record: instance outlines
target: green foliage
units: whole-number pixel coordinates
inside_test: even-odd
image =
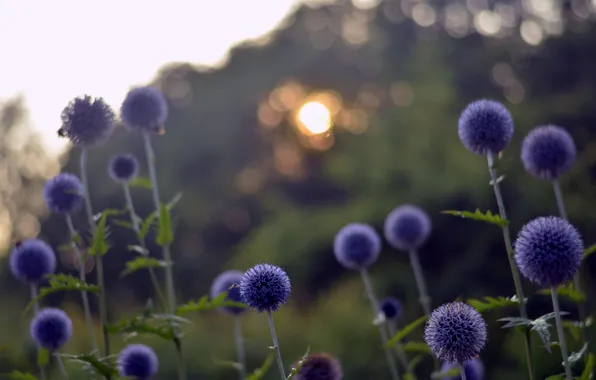
[[[146,177],[139,176],[129,181],[128,186],[137,188],[152,189],[153,187],[150,178]]]
[[[92,241],[89,251],[91,255],[105,255],[108,251],[110,247],[108,240],[109,234],[109,230],[107,226],[107,221],[109,217],[119,215],[124,213],[124,211],[115,209],[107,209],[102,211],[98,219],[97,226],[93,232]]]
[[[588,354],[588,359],[586,363],[586,366],[580,378],[580,380],[589,380],[592,378],[593,372],[596,367],[596,355],[592,353]]]
[[[474,299],[470,299],[466,301],[469,304],[475,308],[479,313],[483,313],[497,309],[503,308],[511,306],[515,306],[519,304],[519,301],[516,296],[506,298],[505,297],[500,296],[496,298],[492,297],[484,297],[480,300]]]
[[[60,356],[64,357],[74,362],[81,363],[86,370],[91,370],[96,373],[103,377],[108,378],[113,377],[118,375],[118,371],[111,359],[107,358],[98,358],[92,354],[84,354],[76,355],[60,354]]]
[[[164,261],[149,257],[144,256],[140,256],[126,262],[126,269],[120,273],[122,277],[133,273],[137,271],[142,269],[155,268],[165,268],[169,265]]]
[[[596,244],[595,244],[593,245],[592,245],[585,250],[583,255],[583,259],[585,259],[590,256],[596,252]]]
[[[150,308],[147,308],[138,315],[131,318],[125,318],[116,324],[105,327],[110,334],[126,334],[125,339],[129,339],[138,335],[145,334],[155,336],[170,341],[177,339],[176,333],[176,329],[182,322],[187,323],[187,320],[173,315],[165,314],[154,314]]]
[[[430,354],[430,352],[427,344],[423,342],[406,342],[403,346],[404,351],[408,352],[409,353],[415,353]]]
[[[422,361],[424,357],[424,355],[416,355],[416,356],[412,358],[409,362],[408,367],[408,373],[407,373],[403,376],[409,376],[407,375],[414,376],[409,374],[415,373],[414,372],[416,368]]]
[[[150,215],[145,218],[140,224],[140,228],[138,236],[139,240],[144,240],[155,221],[158,217],[157,211],[153,211]],[[177,193],[172,199],[166,206],[167,210],[170,211],[182,198],[182,193]],[[164,211],[160,208],[160,213]],[[160,222],[160,227],[164,223]],[[171,225],[171,222],[168,223]],[[169,212],[168,217],[169,219]]]
[[[309,346],[304,354],[295,367],[292,368],[288,376],[287,377],[288,380],[292,378],[296,375],[297,375],[300,370],[304,364],[310,352],[310,346]]]
[[[426,322],[428,318],[426,315],[417,319],[401,329],[398,333],[393,336],[385,345],[387,347],[392,347],[403,339],[418,327],[422,325]]]
[[[173,241],[174,238],[170,212],[166,204],[160,204],[159,214],[160,212],[159,220],[157,240],[156,241],[158,245],[163,246],[170,245]]]
[[[460,367],[459,366],[455,366],[455,367],[446,371],[442,372],[433,372],[431,375],[431,379],[437,379],[454,378],[460,375],[461,371]]]
[[[244,308],[248,307],[246,304],[238,302],[227,300],[226,299],[228,292],[223,292],[210,301],[209,296],[205,295],[195,301],[190,301],[184,305],[180,305],[176,310],[176,315],[181,315],[186,314],[191,312],[204,311],[212,310],[221,307],[235,307]]]
[[[265,360],[261,366],[255,370],[252,374],[248,375],[247,380],[258,380],[262,379],[270,368],[275,359],[276,352],[275,347],[270,347],[269,352]]]
[[[38,296],[29,302],[22,313],[26,314],[35,303],[39,302],[49,295],[52,294],[65,291],[84,291],[90,293],[99,293],[100,288],[96,285],[86,283],[70,275],[61,273],[57,274],[53,274],[48,277],[49,286],[40,288]]]
[[[494,214],[489,210],[483,213],[478,209],[474,212],[467,211],[449,210],[443,211],[440,213],[457,216],[464,218],[488,223],[502,227],[508,225],[509,221],[501,218],[498,214]]]
[[[503,329],[515,327],[530,327],[530,331],[535,331],[538,335],[547,351],[550,353],[551,339],[550,329],[551,325],[549,321],[555,318],[555,312],[550,312],[534,320],[518,317],[507,317],[496,320],[507,323],[501,327]],[[561,312],[560,315],[567,315],[567,312]]]
[[[578,352],[573,352],[569,355],[568,360],[571,365],[581,360],[585,355],[587,353],[588,345],[586,342]]]
[[[556,293],[561,296],[566,298],[576,303],[581,303],[585,302],[586,298],[585,294],[575,289],[575,288],[572,282],[567,285],[561,285],[557,287]],[[538,291],[539,294],[551,296],[551,288],[548,289],[542,289]]]
[[[13,371],[7,375],[8,379],[13,380],[38,380],[38,378],[33,375],[29,373],[25,373],[18,371],[14,370],[16,371]]]
[[[48,349],[44,348],[40,348],[38,352],[37,359],[37,365],[45,367],[49,364],[50,357],[50,353]]]

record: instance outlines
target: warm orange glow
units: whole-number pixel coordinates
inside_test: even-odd
[[[298,121],[307,133],[314,135],[326,132],[332,127],[332,123],[331,114],[328,108],[320,102],[312,101],[304,104],[300,109],[298,113]]]

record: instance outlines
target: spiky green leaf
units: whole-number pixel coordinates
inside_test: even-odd
[[[569,355],[568,360],[571,365],[579,361],[586,355],[588,347],[589,346],[586,342],[578,352],[573,352]]]
[[[401,329],[398,333],[389,340],[385,345],[387,347],[392,347],[395,345],[417,328],[422,325],[426,322],[428,318],[426,315],[417,319]]]
[[[310,346],[308,346],[304,354],[295,367],[292,368],[288,376],[287,375],[287,380],[291,379],[298,374],[298,373],[306,361],[310,353]]]
[[[578,290],[574,287],[573,283],[570,283],[566,285],[561,285],[557,287],[556,293],[560,296],[564,297],[576,303],[581,303],[585,302],[586,298],[585,294]],[[547,289],[542,289],[537,292],[540,294],[551,296],[551,289],[549,288]]]
[[[101,289],[96,285],[90,284],[83,282],[77,278],[76,278],[71,275],[61,273],[59,274],[55,274],[48,276],[48,286],[40,288],[38,295],[35,299],[31,300],[22,313],[26,314],[34,304],[42,300],[49,295],[52,294],[65,291],[84,291],[90,293],[98,293]]]
[[[70,360],[70,361],[77,362],[84,365],[85,367],[89,367],[95,372],[103,377],[108,378],[117,376],[118,372],[117,368],[112,364],[108,358],[98,358],[92,354],[82,354],[76,355],[60,354],[60,356],[64,357]]]
[[[265,375],[270,368],[273,363],[275,359],[276,352],[275,347],[270,347],[269,352],[265,360],[262,365],[247,377],[247,380],[261,380]]]
[[[466,301],[469,304],[475,308],[479,313],[483,313],[506,307],[515,306],[519,305],[519,301],[516,296],[508,298],[500,296],[496,298],[492,297],[484,297],[480,300],[474,299],[470,299]]]
[[[474,220],[484,222],[502,227],[508,225],[509,221],[501,218],[498,214],[494,214],[489,210],[484,213],[477,209],[476,208],[475,212],[455,210],[446,210],[441,212],[442,214],[446,214]]]
[[[151,268],[164,268],[168,266],[166,262],[162,260],[158,260],[154,258],[144,256],[140,256],[126,262],[126,269],[121,272],[121,277],[131,274],[139,270]]]
[[[116,324],[105,327],[107,331],[112,334],[125,334],[131,337],[143,334],[156,336],[166,340],[173,341],[177,338],[174,329],[174,323],[167,318],[158,317],[146,309],[143,313],[131,318],[125,318]]]
[[[170,212],[165,204],[161,204],[160,209],[158,229],[158,233],[156,241],[158,245],[163,246],[170,245],[173,241],[174,237],[173,234],[173,230]]]
[[[154,211],[142,221],[138,237],[140,240],[144,240],[152,226],[158,218],[158,212]],[[177,193],[167,205],[168,211],[172,209],[182,198],[182,193]]]
[[[119,215],[124,213],[124,211],[115,209],[107,209],[102,211],[99,217],[96,228],[94,229],[92,239],[91,246],[89,250],[91,255],[99,255],[103,256],[109,251],[110,245],[108,240],[109,236],[109,231],[107,223],[109,217]]]
[[[221,307],[235,307],[244,308],[248,307],[246,304],[229,300],[226,300],[227,292],[223,292],[210,301],[209,296],[205,295],[195,301],[191,301],[185,304],[178,307],[176,311],[176,315],[181,315],[186,314],[191,312],[204,311],[212,310]]]

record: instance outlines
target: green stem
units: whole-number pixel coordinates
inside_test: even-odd
[[[560,346],[563,359],[563,363],[565,368],[566,378],[568,380],[573,380],[573,377],[568,359],[568,354],[562,321],[561,316],[556,287],[551,287],[551,293],[553,308],[559,340],[559,346]]]
[[[278,341],[274,325],[274,323],[271,311],[269,311],[268,314],[268,319],[272,338],[273,342],[276,352],[277,363],[278,363],[280,375],[282,380],[286,380],[286,378],[281,352]]]
[[[238,361],[240,368],[239,366],[240,379],[243,380],[246,378],[246,364],[244,346],[243,341],[243,337],[241,323],[241,317],[234,317],[234,330]]]
[[[461,380],[467,380],[467,377],[465,371],[465,367],[463,363],[459,363],[460,371],[460,376]]]
[[[133,229],[139,241],[139,243],[143,251],[142,256],[149,256],[149,251],[147,248],[145,240],[140,236],[140,228],[138,220],[130,192],[129,186],[127,184],[123,184],[123,189],[125,197],[127,208],[128,209]],[[149,267],[148,269],[153,286],[160,302],[165,309],[167,309],[168,305],[160,286],[154,269],[153,267]]]
[[[78,235],[74,227],[70,214],[67,214],[65,218],[69,233],[72,247],[77,257],[79,268],[79,280],[84,283],[86,282],[85,263],[85,259],[76,242],[75,239]],[[88,328],[91,342],[93,350],[98,350],[98,348],[95,336],[94,326],[89,304],[88,296],[87,292],[83,290],[81,293],[83,307],[84,311],[85,321]]]
[[[383,323],[378,325],[379,331],[386,356],[387,361],[393,380],[400,380],[400,375],[394,357],[389,349],[385,346],[388,340],[387,331],[387,320]],[[360,272],[364,285],[366,294],[369,300],[375,316],[379,313],[379,303],[373,289],[372,283],[369,275],[367,269],[362,269]],[[407,371],[409,367],[408,365],[407,358],[399,341],[396,345],[396,353],[402,364]]]
[[[32,284],[30,286],[31,299],[34,300],[38,297],[37,286],[38,285]],[[46,380],[47,376],[46,375],[45,367],[44,366],[40,364],[39,367],[40,376],[40,380]],[[39,312],[39,303],[35,302],[33,306],[35,315]],[[42,349],[38,344],[38,352]]]
[[[103,266],[103,259],[101,253],[95,253],[95,261],[97,273],[97,280],[99,288],[99,307],[102,333],[103,337],[104,351],[104,356],[110,356],[110,339],[107,327],[107,312]],[[84,201],[88,219],[89,225],[92,231],[95,231],[97,227],[95,222],[93,210],[90,197],[86,166],[87,160],[87,149],[83,148],[81,152],[80,162],[81,178],[83,184],[84,196]],[[107,375],[106,378],[111,380],[111,376]]]
[[[62,357],[58,354],[53,355],[55,356],[58,366],[60,372],[63,378],[63,379],[68,380],[69,378],[68,374],[64,365],[64,363]]]
[[[521,318],[527,318],[526,303],[520,275],[514,260],[514,252],[512,246],[509,229],[507,225],[502,227],[502,232],[508,259],[512,275],[516,293],[519,303],[519,310]],[[494,165],[494,156],[491,152],[487,154],[488,167],[495,196],[498,206],[500,216],[503,220],[507,219],[506,211],[502,195],[500,189],[498,178]],[[529,328],[524,330],[525,337],[524,341],[529,380],[535,380],[535,372],[532,357],[530,334]]]
[[[565,205],[562,192],[559,181],[555,179],[553,182],[553,187],[558,208],[561,218],[568,220],[568,216]],[[578,314],[580,318],[581,322],[581,331],[582,339],[585,344],[589,344],[588,336],[585,325],[586,317],[585,302],[578,302]],[[573,281],[574,288],[581,293],[582,289],[580,274],[579,270],[578,273],[574,276]]]

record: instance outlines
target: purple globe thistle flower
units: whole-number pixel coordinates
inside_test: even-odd
[[[64,109],[61,114],[62,126],[58,131],[59,136],[66,137],[75,145],[81,147],[87,147],[95,145],[108,139],[112,133],[115,127],[115,116],[114,112],[108,104],[101,98],[93,98],[86,95],[83,97],[78,97],[72,100]]]
[[[279,307],[287,302],[291,291],[291,284],[288,276],[281,268],[273,265],[264,263],[256,265],[247,271],[243,276],[240,283],[240,293],[242,301],[250,307],[257,310],[260,313],[277,311]]]
[[[334,242],[334,250],[335,256],[339,263],[348,269],[361,270],[371,265],[377,260],[381,250],[381,239],[372,227],[368,225],[359,223],[353,223],[345,226],[336,234]]]
[[[68,173],[62,173],[48,180],[44,188],[43,195],[45,202],[50,210],[55,213],[62,214],[69,214],[74,212],[81,208],[84,198],[84,191],[82,182],[75,175]]]
[[[379,306],[379,311],[383,313],[383,314],[387,320],[396,320],[400,318],[403,310],[402,304],[396,298],[388,297],[382,300]]]
[[[237,302],[242,302],[239,285],[244,275],[242,272],[235,270],[228,270],[216,277],[212,285],[210,293],[212,299],[213,298],[226,291],[228,292],[226,300]],[[246,308],[227,306],[218,309],[221,311],[230,315],[239,316],[248,310]]]
[[[339,380],[343,378],[343,373],[339,361],[334,357],[326,353],[320,353],[316,354],[312,354],[307,357],[302,366],[296,375],[296,380]]]
[[[446,303],[434,310],[430,316],[424,331],[424,338],[431,351],[438,359],[449,362],[463,363],[474,358],[481,351],[485,344],[487,339],[487,329],[486,324],[481,315],[470,305],[460,302]]]
[[[483,380],[485,373],[485,368],[482,362],[479,358],[475,358],[464,363],[464,369],[467,380]],[[454,368],[458,363],[452,363],[444,362],[441,368],[442,373],[446,372]],[[461,380],[461,375],[453,377],[445,378],[445,380]]]
[[[168,108],[166,100],[164,96],[160,91],[153,87],[148,86],[134,88],[129,91],[121,107],[121,115],[122,119],[127,125],[133,129],[139,130],[143,132],[159,133],[163,130],[168,114]]]
[[[17,244],[13,250],[10,257],[10,268],[14,277],[20,281],[30,284],[37,284],[47,275],[54,273],[56,266],[56,257],[51,247],[44,242],[38,239],[30,239]]]
[[[490,100],[478,100],[468,105],[461,114],[458,127],[459,138],[467,149],[474,153],[481,155],[486,155],[490,153],[496,154],[503,150],[508,144],[513,136],[514,126],[513,120],[509,112],[501,103]]]
[[[553,180],[570,170],[574,162],[576,154],[576,148],[572,137],[566,130],[560,127],[550,125],[535,128],[525,137],[522,144],[521,157],[525,170],[534,176],[542,179]]]
[[[384,226],[384,232],[386,239],[393,248],[403,250],[409,250],[418,249],[427,239],[431,231],[431,221],[427,214],[420,208],[412,205],[404,205],[396,208],[387,216]]]
[[[583,252],[583,242],[579,233],[570,223],[559,217],[550,216],[536,218],[522,227],[514,246],[516,263],[523,275],[531,281],[543,287],[548,287],[561,285],[571,281],[580,268]]]
[[[109,164],[108,171],[110,176],[115,182],[124,183],[128,183],[138,175],[138,170],[139,164],[137,159],[134,155],[130,154],[119,154],[112,158]]]
[[[44,308],[36,314],[30,325],[30,334],[34,341],[40,346],[52,351],[56,351],[69,341],[73,332],[72,322],[69,316],[62,310],[55,308]]]
[[[139,344],[130,344],[121,351],[118,356],[118,365],[120,376],[132,378],[140,380],[146,380],[148,379],[157,373],[159,362],[157,356],[151,348],[145,345]]]

